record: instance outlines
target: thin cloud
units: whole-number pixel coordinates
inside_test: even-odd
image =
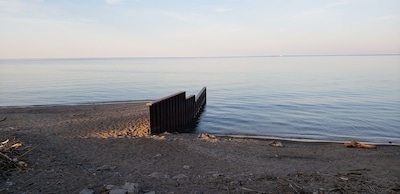
[[[22,17],[35,18],[42,18],[51,17],[55,15],[57,15],[61,12],[59,8],[48,5],[42,0],[21,1],[17,0],[11,1],[0,0],[0,14],[2,15],[2,19],[6,18],[7,17],[17,17],[24,18]]]
[[[343,2],[338,2],[327,5],[322,8],[327,9],[333,8],[347,4],[348,4],[348,2],[342,1]]]
[[[320,7],[319,8],[307,11],[301,13],[296,16],[297,17],[311,16],[316,15],[323,14],[328,12],[332,10],[331,9],[347,4],[348,4],[348,2],[342,1],[340,2],[338,2],[330,4]]]
[[[376,21],[391,20],[393,20],[400,19],[400,14],[394,14],[390,15],[387,15],[378,17],[372,20]]]
[[[123,1],[125,0],[105,0],[107,4],[114,5],[119,4]]]
[[[5,13],[22,13],[28,10],[29,10],[30,6],[26,3],[19,1],[10,1],[0,0],[0,12]]]

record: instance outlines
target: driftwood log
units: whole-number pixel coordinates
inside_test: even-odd
[[[5,119],[0,120],[0,122],[8,120],[7,119],[7,117],[3,118]]]

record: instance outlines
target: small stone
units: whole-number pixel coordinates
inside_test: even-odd
[[[97,171],[110,171],[115,170],[116,166],[104,165],[102,166],[97,168]]]
[[[211,176],[216,177],[221,177],[225,175],[222,173],[216,173]]]
[[[189,177],[183,174],[179,174],[173,177],[172,178],[172,179],[180,181],[179,180],[187,179]]]
[[[106,185],[105,189],[106,187],[106,191],[107,190],[117,189],[118,187],[119,186],[111,185]]]
[[[191,169],[192,167],[189,165],[184,165],[183,168],[187,170]]]
[[[80,191],[79,194],[93,194],[96,193],[92,190],[88,189],[84,189]]]
[[[242,183],[239,181],[232,181],[228,184],[232,186],[235,185],[239,185]]]
[[[158,172],[154,172],[150,174],[147,176],[155,178],[160,178],[169,179],[170,177],[170,175],[168,175]]]
[[[128,194],[138,194],[139,192],[139,185],[138,183],[134,183],[126,182],[124,186],[123,185],[123,189],[127,190],[128,192]]]
[[[22,161],[18,161],[17,165],[18,163],[18,166],[23,167],[27,167],[28,166],[27,163],[26,163]]]
[[[143,194],[156,194],[156,192],[154,191],[150,191],[145,193]]]
[[[127,190],[123,189],[116,188],[118,189],[113,189],[108,193],[111,194],[126,194],[129,192]]]
[[[157,154],[152,158],[158,158],[162,157],[162,154]]]

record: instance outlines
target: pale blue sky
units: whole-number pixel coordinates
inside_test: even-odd
[[[250,56],[292,54],[386,54],[400,53],[400,0],[226,0],[0,0],[0,58],[57,58],[80,57],[166,57],[209,56]]]

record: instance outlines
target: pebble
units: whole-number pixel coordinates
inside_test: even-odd
[[[138,183],[134,183],[126,182],[124,186],[123,185],[123,189],[127,190],[127,193],[130,194],[138,194],[139,192],[139,185]]]
[[[111,194],[126,194],[129,192],[127,190],[118,188],[117,189],[113,189],[108,193]]]
[[[191,169],[192,167],[189,165],[184,165],[183,168],[187,170]]]
[[[88,189],[84,189],[80,191],[79,194],[93,194],[96,193],[92,190]]]
[[[215,177],[220,177],[224,176],[224,173],[216,173],[211,176]]]
[[[155,178],[160,178],[169,179],[170,177],[170,175],[168,175],[158,172],[154,172],[150,174],[147,176]]]
[[[99,171],[111,171],[116,169],[116,166],[104,165],[102,166],[97,168],[96,170]]]
[[[111,185],[106,185],[105,187],[105,191],[101,192],[103,193],[114,194],[137,194],[141,193],[146,194],[156,194],[156,192],[154,191],[144,191],[140,192],[139,184],[138,183],[124,182],[126,183],[122,186]],[[88,189],[84,189],[80,191],[79,194],[95,194],[95,191],[93,190]]]
[[[27,163],[26,163],[22,161],[18,161],[17,165],[18,163],[18,166],[23,167],[27,167],[28,166]]]
[[[156,155],[152,157],[154,158],[158,158],[162,157],[162,154],[156,154]]]
[[[105,189],[106,187],[106,191],[107,190],[117,189],[118,187],[114,185],[106,185]]]
[[[172,179],[180,181],[179,180],[187,179],[189,177],[183,174],[179,174],[173,177],[172,178]]]

